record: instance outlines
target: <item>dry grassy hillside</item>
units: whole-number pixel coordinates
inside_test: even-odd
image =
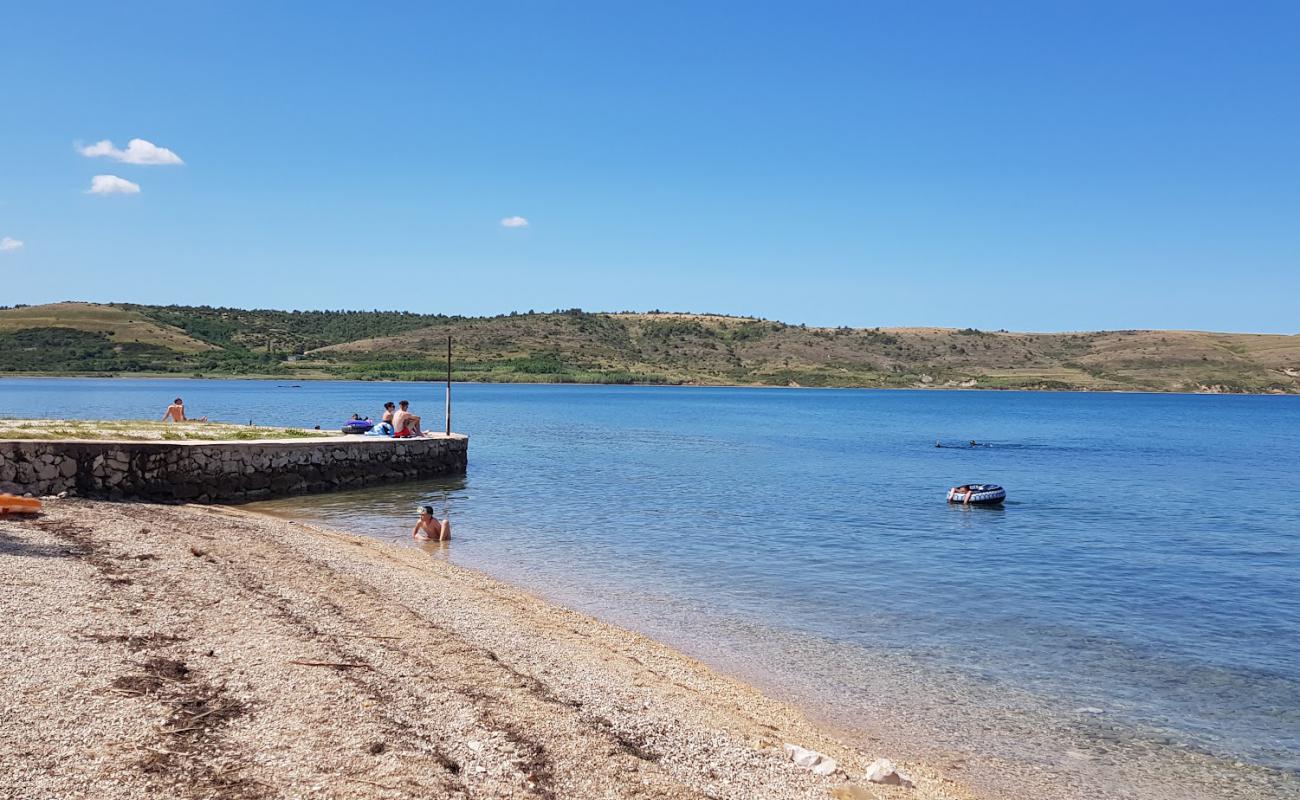
[[[680,314],[592,314],[568,313],[446,320],[400,336],[350,342],[311,352],[309,358],[336,364],[365,364],[380,372],[436,371],[448,334],[455,336],[457,375],[471,379],[597,380],[607,378],[670,382],[787,384],[846,386],[958,386],[962,387],[1182,391],[1300,391],[1300,337],[1168,331],[1033,334],[932,328],[879,329],[814,328],[746,318]]]
[[[192,337],[177,328],[157,323],[139,312],[124,310],[113,306],[76,302],[65,302],[45,305],[0,309],[0,333],[40,328],[62,328],[109,336],[118,344],[124,345],[129,343],[162,347],[182,353],[195,353],[215,349],[214,345]]]
[[[815,328],[751,318],[675,313],[589,313],[578,310],[473,318],[391,312],[312,312],[64,303],[41,307],[0,309],[0,372],[45,373],[163,372],[378,379],[430,379],[444,376],[447,336],[455,339],[454,375],[459,380],[489,381],[740,384],[826,386],[938,387],[1300,393],[1300,336],[1213,333],[1186,331],[1127,331],[1037,334],[930,328]]]

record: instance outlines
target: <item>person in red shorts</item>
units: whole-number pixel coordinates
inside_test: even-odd
[[[422,437],[423,433],[419,430],[418,423],[418,417],[409,414],[407,417],[401,420],[401,426],[393,435],[394,438],[411,438]]]

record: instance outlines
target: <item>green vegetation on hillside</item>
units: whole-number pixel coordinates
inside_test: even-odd
[[[37,327],[11,331],[0,330],[0,371],[85,372],[108,372],[169,371],[183,366],[186,355],[157,345],[131,342],[119,343],[106,334],[63,327]]]
[[[129,310],[125,307],[71,302],[36,306],[22,306],[4,309],[0,314],[0,332],[11,332],[37,328],[70,328],[90,333],[104,334],[118,344],[153,345],[184,353],[193,353],[214,349],[212,345],[188,336],[182,331],[165,324],[161,325],[151,320],[145,314]]]
[[[335,376],[360,379],[435,380],[445,376],[446,337],[455,339],[454,378],[467,381],[739,384],[822,386],[935,387],[1300,393],[1300,337],[1175,331],[1128,331],[1040,334],[928,328],[884,329],[812,328],[753,318],[673,313],[588,313],[578,309],[475,318],[376,311],[292,312],[196,307],[69,304],[0,310],[0,373],[261,375],[294,378]]]
[[[300,354],[313,349],[356,340],[394,335],[426,326],[445,317],[393,311],[291,311],[175,306],[146,306],[122,304],[116,308],[137,313],[161,324],[179,329],[191,337],[224,348],[287,354]]]
[[[159,345],[120,341],[107,334],[64,327],[36,327],[14,331],[0,330],[0,372],[38,372],[80,374],[113,373],[117,374],[154,373],[274,374],[285,372],[282,359],[273,354],[251,352],[237,348],[205,350],[197,353],[176,351]]]

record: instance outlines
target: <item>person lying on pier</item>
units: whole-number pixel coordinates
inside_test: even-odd
[[[431,506],[425,505],[420,508],[419,519],[413,531],[413,538],[420,541],[449,541],[451,537],[451,524],[449,519],[441,522],[433,516],[433,510]]]
[[[177,397],[167,409],[162,417],[162,421],[187,422],[208,422],[207,416],[202,417],[197,420],[191,420],[187,418],[182,398]]]

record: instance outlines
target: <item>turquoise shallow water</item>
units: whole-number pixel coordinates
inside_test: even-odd
[[[457,385],[455,428],[471,435],[470,470],[464,478],[278,502],[269,508],[405,542],[415,504],[428,501],[454,518],[458,540],[437,555],[479,568],[787,687],[791,696],[826,700],[826,714],[846,723],[880,711],[864,666],[883,656],[930,676],[937,693],[1011,698],[1059,719],[1120,721],[1175,746],[1271,766],[1288,781],[1300,766],[1300,400],[1292,397]],[[383,400],[410,398],[427,419],[441,418],[441,389],[427,385],[324,382],[289,388],[269,382],[42,379],[0,380],[0,415],[157,418],[172,396],[183,393],[191,412],[231,421],[334,427],[355,411],[377,413]],[[943,502],[947,487],[972,480],[1002,483],[1010,497],[1001,509],[958,508]]]

